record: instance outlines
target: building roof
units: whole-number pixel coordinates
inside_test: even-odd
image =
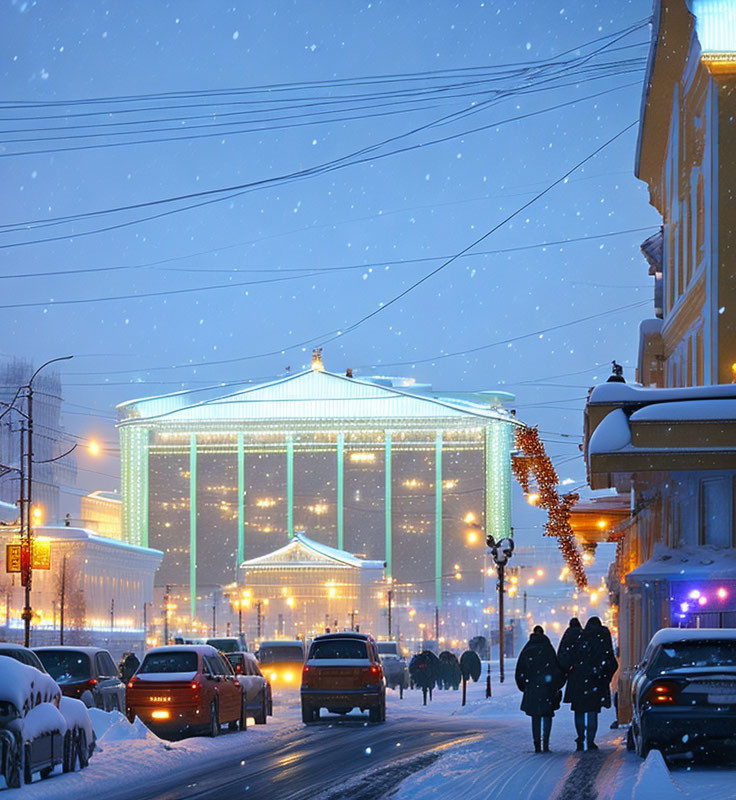
[[[122,500],[120,493],[116,491],[96,490],[85,496],[83,499],[89,499],[106,501],[108,502],[121,504]]]
[[[160,560],[164,557],[162,551],[150,548],[137,546],[126,542],[100,535],[91,529],[67,526],[53,526],[34,526],[34,531],[37,536],[54,541],[84,541],[94,544],[98,544],[115,549],[119,551],[151,556]],[[9,526],[0,530],[9,533],[13,533],[13,528]]]
[[[364,559],[341,550],[336,549],[316,541],[308,537],[302,532],[296,532],[293,538],[284,546],[268,554],[245,561],[241,564],[242,568],[262,567],[267,568],[321,567],[338,567],[365,569],[381,569],[385,568],[385,562]]]
[[[285,421],[302,421],[306,419],[350,420],[381,419],[476,419],[479,425],[491,419],[519,424],[501,405],[514,398],[512,394],[491,391],[435,393],[430,387],[413,385],[411,381],[385,378],[359,379],[319,370],[308,370],[303,372],[258,385],[248,386],[222,393],[222,387],[215,387],[203,396],[198,390],[164,395],[125,402],[118,406],[122,425],[146,423],[151,425],[188,424],[200,422]]]

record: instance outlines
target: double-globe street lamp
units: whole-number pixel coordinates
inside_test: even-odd
[[[493,536],[489,534],[486,540],[497,569],[498,581],[497,580],[498,598],[499,628],[499,682],[504,683],[504,660],[505,640],[504,617],[504,592],[505,568],[513,553],[515,543],[511,537],[505,537],[496,542]],[[489,676],[490,674],[490,652],[489,654]]]

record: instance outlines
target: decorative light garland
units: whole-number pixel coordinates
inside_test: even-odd
[[[516,427],[516,447],[520,454],[512,458],[512,471],[519,482],[525,494],[529,494],[530,483],[533,478],[538,488],[538,499],[535,504],[547,511],[548,519],[545,525],[545,535],[557,537],[559,548],[572,574],[578,589],[583,590],[588,584],[582,557],[578,549],[570,522],[571,509],[579,499],[578,493],[559,494],[558,489],[558,476],[540,438],[536,427]]]

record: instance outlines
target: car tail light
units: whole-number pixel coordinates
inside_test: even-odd
[[[137,676],[133,676],[129,681],[127,685],[127,688],[133,688],[134,684],[137,680]]]
[[[367,682],[372,683],[376,683],[380,681],[381,675],[381,670],[378,666],[374,664],[365,670]]]
[[[654,706],[670,705],[676,703],[681,689],[680,684],[670,681],[659,681],[652,684],[647,690],[641,702]]]
[[[190,689],[194,691],[198,690],[199,689],[199,685],[196,681],[192,681],[190,685]]]

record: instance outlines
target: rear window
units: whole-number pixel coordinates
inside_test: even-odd
[[[233,638],[212,638],[206,640],[206,644],[207,644],[222,652],[228,653],[237,651],[239,648],[237,640]]]
[[[304,651],[299,645],[285,645],[283,646],[266,646],[261,648],[259,652],[259,663],[266,664],[280,662],[302,662],[304,659]]]
[[[244,669],[244,664],[245,660],[243,655],[240,653],[228,653],[227,656],[228,660],[236,671],[242,674],[248,674]]]
[[[364,641],[348,639],[333,639],[335,640],[322,641],[313,643],[310,652],[309,660],[316,659],[368,659],[367,645]]]
[[[377,642],[378,653],[381,655],[398,655],[398,645],[394,642]]]
[[[196,652],[184,651],[175,651],[163,653],[149,653],[145,658],[138,672],[150,674],[161,673],[179,673],[196,672],[198,668],[198,661]]]
[[[651,671],[655,674],[675,669],[706,667],[736,667],[736,640],[705,640],[703,641],[685,641],[662,645],[659,652],[651,666]]]
[[[91,675],[91,664],[89,656],[85,653],[69,651],[41,651],[37,653],[46,670],[57,683],[62,684],[77,682],[89,679]]]

